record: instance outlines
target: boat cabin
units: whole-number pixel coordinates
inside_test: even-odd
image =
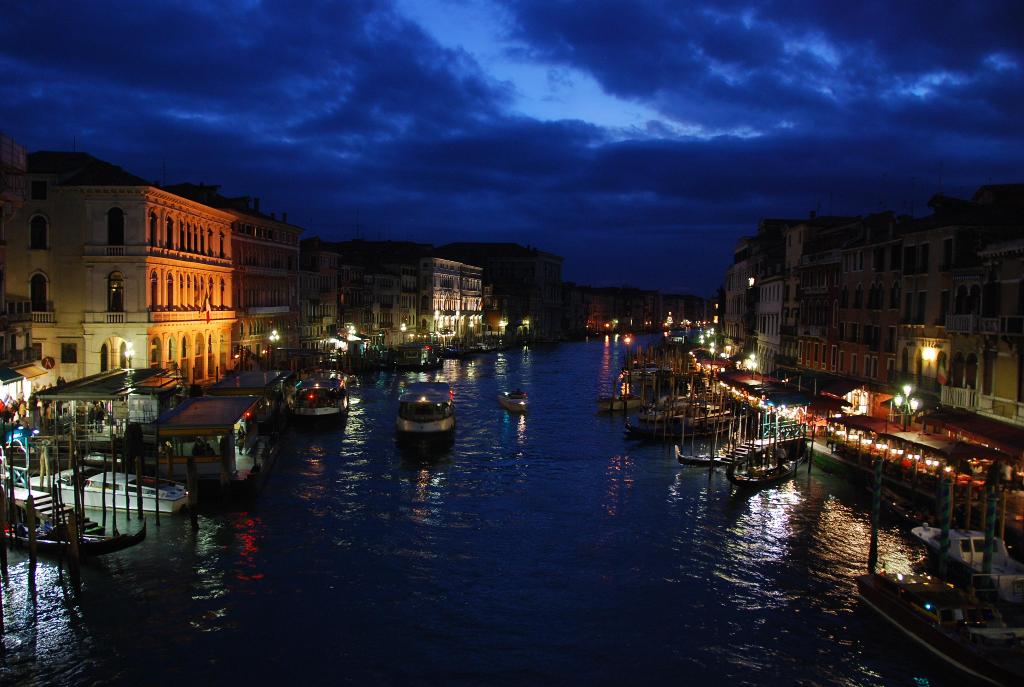
[[[254,396],[238,396],[216,397],[208,396],[187,399],[173,409],[165,413],[154,423],[157,433],[159,469],[163,475],[169,471],[173,477],[185,478],[188,459],[190,455],[201,479],[245,479],[258,465],[258,447],[260,437],[256,413],[265,399]]]
[[[286,370],[271,370],[269,371],[248,371],[228,376],[207,389],[207,395],[218,397],[245,397],[254,396],[262,399],[261,404],[254,410],[256,421],[261,424],[264,431],[271,431],[269,424],[276,423],[283,414],[283,409],[291,403],[294,394],[296,374]]]
[[[395,363],[399,368],[414,369],[425,369],[437,366],[440,362],[435,347],[428,343],[405,343],[397,346],[395,357]]]
[[[399,418],[405,420],[416,423],[428,423],[437,422],[452,417],[454,413],[454,392],[447,383],[415,383],[408,386],[399,399]]]

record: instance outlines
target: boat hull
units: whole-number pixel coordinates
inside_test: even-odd
[[[524,399],[516,399],[504,396],[499,394],[498,399],[499,404],[506,410],[511,413],[526,413],[528,410],[528,402]]]
[[[604,413],[623,412],[631,409],[640,408],[643,404],[642,400],[638,397],[604,397],[597,400],[597,412]]]
[[[106,495],[105,508],[112,509],[124,510],[127,508],[133,512],[137,511],[137,501],[135,492],[130,490],[126,499],[124,493],[111,492]],[[102,493],[85,488],[82,506],[89,509],[101,510],[104,506]],[[179,511],[186,505],[187,497],[183,496],[176,499],[159,499],[159,512],[172,514]],[[142,502],[144,512],[155,513],[158,505],[154,497],[143,495]],[[66,504],[73,504],[75,498],[74,489],[69,486],[62,486],[61,491],[62,500]]]
[[[142,529],[133,534],[122,534],[112,537],[89,535],[83,535],[79,544],[79,552],[82,557],[93,557],[117,552],[141,543],[146,537],[146,524],[144,521]],[[49,555],[61,555],[69,548],[69,543],[65,540],[37,537],[36,548],[38,552]],[[28,549],[30,545],[28,536],[15,535],[14,540],[18,546]]]
[[[858,576],[856,581],[860,597],[869,607],[928,650],[962,672],[995,685],[1020,685],[1024,675],[1015,674],[972,650],[917,614],[876,583],[872,574]]]
[[[799,464],[796,460],[789,464],[766,472],[759,476],[748,476],[743,473],[736,473],[737,463],[730,463],[726,473],[727,478],[735,487],[755,489],[774,485],[792,478],[795,474]]]

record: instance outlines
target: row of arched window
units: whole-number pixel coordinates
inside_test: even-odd
[[[230,306],[225,280],[221,278],[216,283],[212,276],[205,277],[201,274],[176,270],[154,270],[150,273],[148,306],[151,310],[190,309],[224,309]]]
[[[148,241],[151,246],[210,256],[226,257],[225,248],[225,235],[223,231],[219,231],[215,234],[213,229],[180,219],[176,223],[175,218],[168,216],[161,221],[155,211],[151,211],[149,217]]]

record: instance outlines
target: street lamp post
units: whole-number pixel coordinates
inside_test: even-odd
[[[902,386],[902,395],[898,394],[893,398],[892,408],[894,413],[899,413],[901,416],[901,426],[905,432],[909,429],[909,422],[913,415],[919,407],[920,403],[917,398],[912,398],[911,395],[913,388],[909,383]]]
[[[269,335],[268,338],[270,342],[270,348],[268,358],[268,366],[273,369],[274,361],[274,351],[277,344],[280,340],[280,336],[277,330],[273,329]]]
[[[127,342],[125,348],[125,354],[127,366],[128,370],[132,368],[132,362],[134,355],[134,344],[131,342]]]

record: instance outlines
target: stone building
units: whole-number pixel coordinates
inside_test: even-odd
[[[231,217],[232,264],[234,272],[234,292],[232,297],[237,316],[232,339],[239,366],[250,367],[283,365],[285,354],[276,351],[299,347],[300,334],[299,313],[299,241],[303,229],[287,222],[287,212],[279,220],[275,213],[266,214],[261,211],[259,198],[222,196],[217,185],[183,183],[166,188],[174,192],[223,211]]]
[[[24,254],[10,264],[9,287],[14,297],[31,301],[34,334],[44,359],[52,360],[56,375],[68,380],[118,367],[151,365],[178,368],[187,381],[206,381],[218,377],[227,367],[232,325],[234,321],[231,225],[232,215],[164,189],[86,153],[42,151],[28,155],[29,199],[10,224],[10,245],[27,247]]]
[[[39,360],[41,356],[33,345],[31,334],[31,312],[30,301],[26,298],[8,299],[7,278],[8,272],[7,263],[8,245],[7,224],[26,200],[26,174],[27,158],[25,148],[6,136],[0,133],[0,367],[18,367]],[[30,374],[41,376],[38,366],[32,364]],[[15,255],[22,255],[21,246],[15,246]]]

